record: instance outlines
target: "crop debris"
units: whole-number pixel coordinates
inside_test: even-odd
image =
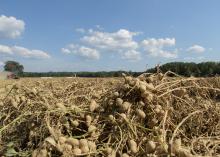
[[[123,74],[123,78],[119,79],[114,78],[108,79],[89,79],[77,78],[67,79],[63,78],[43,79],[22,79],[16,82],[11,80],[7,81],[1,81],[0,88],[0,156],[7,156],[60,157],[84,156],[93,157],[105,156],[108,157],[134,157],[147,156],[151,157],[168,156],[190,157],[207,156],[220,156],[220,77],[206,78],[182,77],[170,72],[164,74],[160,73],[153,74],[149,73],[145,73],[135,78],[129,75]]]

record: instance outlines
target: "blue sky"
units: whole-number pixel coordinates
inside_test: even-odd
[[[26,71],[84,71],[121,70],[144,71],[148,67],[152,67],[159,63],[164,63],[172,61],[192,61],[197,62],[213,60],[217,62],[220,58],[219,52],[220,50],[219,40],[220,42],[220,9],[219,11],[220,1],[216,0],[186,0],[182,1],[172,0],[89,0],[24,0],[20,1],[4,0],[0,0],[0,63],[1,69],[4,62],[8,60],[15,60],[24,65]]]

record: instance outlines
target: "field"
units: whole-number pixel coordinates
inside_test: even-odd
[[[182,157],[199,156],[215,156],[220,155],[220,78],[216,77],[210,78],[184,78],[171,73],[176,77],[169,77],[170,72],[163,74],[143,74],[136,78],[129,76],[123,75],[123,78],[54,78],[50,79],[36,78],[28,78],[17,80],[0,80],[0,156],[7,156],[59,157],[86,156],[126,157],[133,156],[178,156]]]

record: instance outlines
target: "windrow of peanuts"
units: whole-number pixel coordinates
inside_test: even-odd
[[[181,157],[220,156],[220,78],[185,78],[178,76],[171,72],[163,74],[162,73],[152,74],[145,73],[135,78],[123,73],[123,80],[115,79],[95,79],[87,80],[75,78],[71,79],[33,80],[24,80],[5,87],[5,95],[0,96],[0,156],[6,156],[59,157],[57,156],[68,157],[80,156],[93,157],[97,156],[116,157],[142,157],[177,156]]]

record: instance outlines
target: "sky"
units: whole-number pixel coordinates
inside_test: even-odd
[[[10,0],[0,0],[0,69],[3,69],[4,62],[8,60],[14,60],[24,65],[24,71],[35,72],[62,71],[103,71],[122,70],[143,71],[156,65],[176,61],[192,62],[215,61],[220,61],[220,28],[220,0],[160,0],[61,0],[22,0],[18,1]]]

